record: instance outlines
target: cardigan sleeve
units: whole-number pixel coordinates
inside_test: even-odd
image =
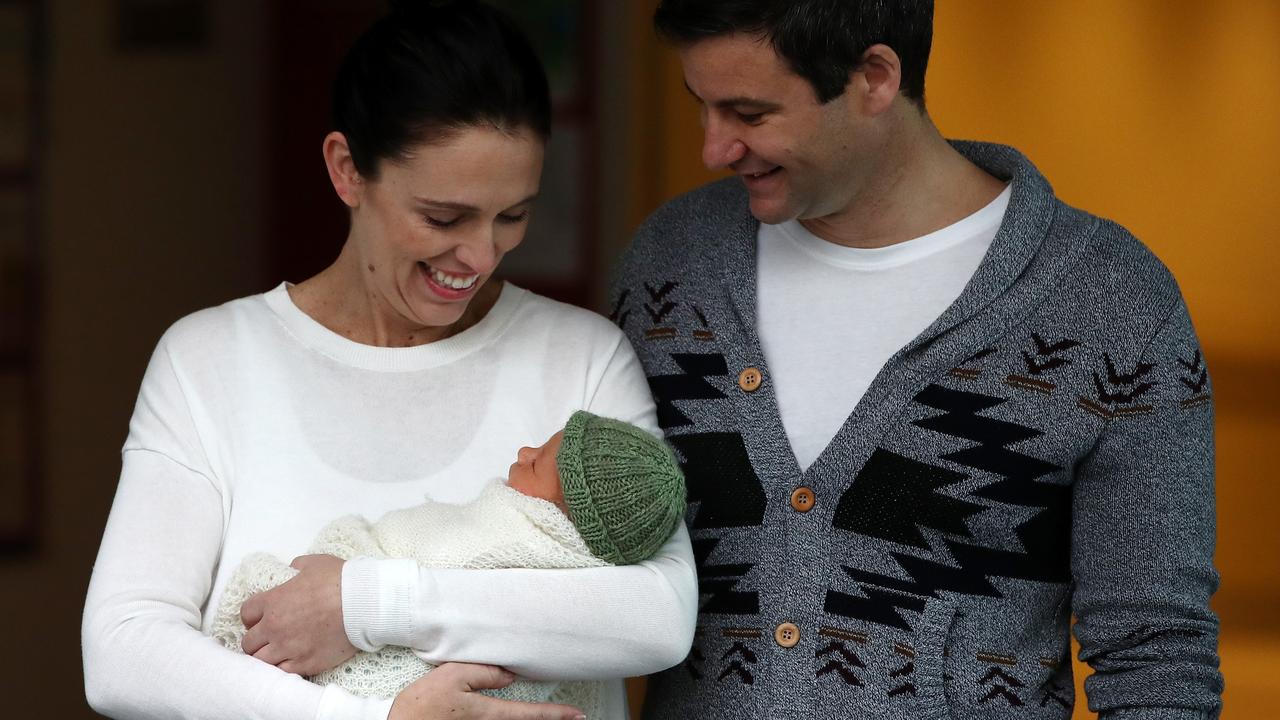
[[[1207,372],[1186,306],[1179,298],[1138,360],[1138,366],[1151,365],[1148,394],[1108,422],[1091,454],[1079,465],[1073,496],[1072,572],[1075,585],[1073,600],[1082,657],[1095,671],[1085,684],[1090,707],[1103,718],[1132,720],[1207,719],[1219,716],[1223,684],[1217,652],[1218,620],[1208,606],[1219,581],[1213,565],[1215,530],[1213,410]]]
[[[147,371],[124,450],[121,477],[91,579],[81,626],[86,698],[95,711],[112,718],[146,720],[179,717],[200,720],[307,720],[333,718],[385,719],[391,703],[358,699],[335,687],[321,687],[248,656],[231,652],[201,632],[202,613],[210,592],[224,531],[224,490],[206,460],[178,371],[163,340]]]

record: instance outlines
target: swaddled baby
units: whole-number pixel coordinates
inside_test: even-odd
[[[341,557],[410,558],[425,566],[444,568],[577,568],[636,563],[653,555],[668,539],[683,517],[687,493],[679,467],[662,441],[629,424],[579,411],[540,448],[520,448],[505,485],[495,480],[471,504],[453,505],[429,501],[411,508],[390,512],[373,524],[358,516],[341,517],[321,530],[309,553]],[[338,667],[308,679],[321,684],[336,684],[359,696],[390,698],[434,667],[407,648],[390,645],[374,653],[361,652]],[[298,573],[273,555],[256,554],[246,557],[228,581],[210,634],[238,653],[246,630],[240,618],[240,607],[251,595],[279,586]],[[541,682],[519,680],[504,689],[484,692],[509,700],[565,703],[582,709],[588,718],[600,718],[600,682]]]

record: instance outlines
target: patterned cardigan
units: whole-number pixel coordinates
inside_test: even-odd
[[[980,166],[1013,184],[1010,205],[992,246],[963,293],[930,327],[889,359],[822,455],[803,473],[789,449],[756,328],[756,230],[740,181],[729,178],[668,202],[648,219],[624,257],[613,290],[612,319],[627,333],[643,362],[667,438],[681,458],[690,488],[688,516],[702,587],[698,634],[686,662],[652,678],[645,716],[656,720],[698,718],[1067,719],[1074,705],[1069,629],[1074,614],[1081,655],[1096,671],[1086,683],[1090,706],[1105,718],[1197,719],[1218,717],[1222,684],[1217,655],[1218,622],[1207,603],[1219,580],[1212,564],[1215,537],[1212,386],[1184,301],[1169,271],[1123,227],[1064,205],[1027,158],[1005,146],[957,142],[955,147]]]

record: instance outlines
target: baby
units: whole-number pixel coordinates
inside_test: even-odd
[[[520,448],[505,485],[495,480],[472,502],[461,506],[432,502],[389,513],[373,524],[355,515],[341,518],[323,528],[309,552],[340,557],[412,558],[424,566],[446,568],[582,568],[635,563],[654,555],[683,519],[686,497],[684,478],[664,443],[631,424],[579,411],[540,448]],[[391,697],[433,668],[408,648],[389,646],[374,653],[362,652],[336,668],[308,679],[321,684],[336,684],[362,697]],[[298,573],[281,560],[263,553],[247,556],[227,582],[210,634],[238,653],[245,630],[240,618],[240,606],[252,595],[282,584]],[[538,682],[522,680],[500,690],[485,692],[509,700],[562,703],[577,706],[590,718],[599,718],[600,682]]]

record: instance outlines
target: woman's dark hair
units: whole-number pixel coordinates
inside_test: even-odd
[[[364,176],[376,179],[382,159],[404,159],[412,146],[444,142],[464,127],[489,126],[513,133],[527,127],[544,140],[550,136],[551,110],[548,82],[541,62],[525,37],[512,20],[494,8],[474,0],[421,0],[392,2],[392,11],[367,30],[348,52],[337,72],[333,93],[333,124],[346,138],[356,169]]]
[[[661,0],[653,19],[657,33],[680,46],[706,39],[733,33],[761,35],[769,40],[777,53],[788,62],[792,70],[811,84],[821,104],[843,94],[851,72],[860,65],[863,53],[874,44],[886,44],[898,54],[902,69],[902,94],[924,108],[924,81],[932,40],[933,0]]]

